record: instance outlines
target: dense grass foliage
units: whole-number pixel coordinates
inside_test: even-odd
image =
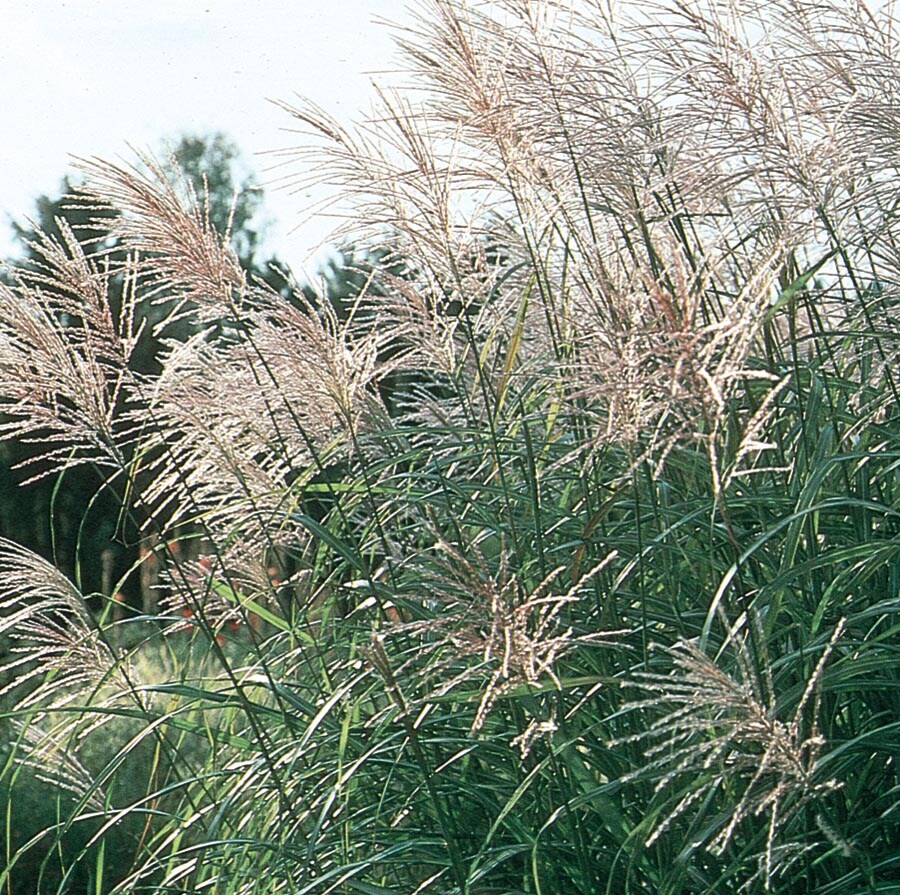
[[[0,556],[5,669],[8,891],[569,895],[573,893],[895,893],[900,872],[900,666],[900,420],[897,397],[898,210],[898,29],[889,6],[798,0],[623,4],[430,0],[417,29],[401,36],[410,78],[365,125],[350,130],[311,108],[290,110],[348,207],[347,234],[375,260],[353,300],[293,302],[249,279],[199,201],[187,203],[151,159],[133,168],[88,161],[86,194],[131,254],[117,266],[82,251],[77,233],[42,243],[43,264],[0,290],[0,363],[5,435],[42,443],[50,469],[91,464],[147,539],[142,568],[154,567],[155,597],[138,613],[107,594],[84,594],[49,563],[7,542]],[[134,373],[128,358],[149,334],[165,343],[159,376]],[[41,780],[57,795],[48,816],[23,818],[20,797]],[[151,334],[133,327],[139,306],[164,294],[169,314]],[[106,302],[111,276],[127,282],[120,314]],[[184,314],[204,327],[188,338],[173,337]]]

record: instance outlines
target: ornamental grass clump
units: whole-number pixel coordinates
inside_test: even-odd
[[[303,137],[285,156],[339,190],[330,208],[360,262],[352,295],[278,293],[246,274],[198,196],[147,157],[130,166],[87,160],[79,198],[116,237],[116,253],[86,254],[74,232],[41,241],[43,263],[0,284],[0,397],[5,435],[33,442],[37,477],[90,465],[142,539],[141,561],[108,593],[83,593],[50,563],[4,541],[0,561],[0,625],[11,646],[5,663],[7,858],[0,880],[11,891],[311,893],[888,893],[899,871],[897,635],[900,585],[900,428],[894,368],[898,288],[897,24],[891,4],[753,0],[631,3],[428,0],[397,41],[407,66],[367,122],[344,126],[312,106],[288,109]],[[28,837],[15,833],[16,813],[36,761],[59,791],[55,816]],[[154,589],[139,611],[115,597],[153,568]],[[146,337],[161,345],[157,373],[140,372],[130,358]]]

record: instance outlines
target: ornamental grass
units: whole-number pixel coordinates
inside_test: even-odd
[[[607,3],[603,0],[425,0],[414,25],[396,34],[404,65],[367,120],[341,124],[311,105],[284,106],[299,133],[281,161],[334,191],[326,211],[366,264],[348,301],[289,297],[249,278],[203,204],[148,157],[131,166],[86,159],[79,197],[117,237],[117,255],[85,254],[78,232],[40,242],[43,263],[0,286],[0,397],[3,435],[34,445],[34,477],[90,466],[149,545],[127,578],[154,564],[155,600],[131,611],[109,593],[84,593],[51,563],[7,541],[0,545],[0,630],[10,645],[4,661],[6,860],[0,879],[7,892],[520,895],[777,892],[855,895],[895,892],[899,871],[900,408],[896,383],[900,292],[900,32],[892,4],[795,0]],[[53,807],[23,835],[22,794],[42,787]],[[130,359],[143,338],[162,343],[158,374],[139,373]]]

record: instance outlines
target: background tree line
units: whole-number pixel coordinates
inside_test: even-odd
[[[119,585],[124,601],[138,609],[146,598],[137,569],[141,537],[139,522],[123,511],[122,497],[106,489],[97,494],[100,478],[90,467],[79,465],[61,475],[45,475],[45,464],[35,460],[39,446],[14,440],[0,441],[0,535],[35,551],[81,582],[85,591],[109,594]],[[184,134],[169,151],[160,166],[204,211],[212,228],[221,233],[229,233],[236,257],[249,278],[294,300],[300,297],[309,306],[327,300],[341,316],[347,313],[349,297],[356,295],[366,280],[371,261],[348,245],[334,252],[317,273],[314,282],[296,283],[284,263],[264,247],[265,209],[264,193],[252,174],[248,174],[239,149],[223,132],[206,135]],[[103,256],[111,265],[122,264],[126,252],[102,221],[112,224],[113,212],[91,206],[78,192],[78,178],[63,176],[58,193],[37,198],[33,220],[11,223],[19,251],[0,273],[8,281],[17,276],[40,276],[45,264],[43,246],[47,236],[64,244],[71,235],[81,241],[88,255]],[[164,340],[184,341],[197,331],[197,324],[186,314],[167,321],[162,331],[154,330],[168,316],[176,299],[167,300],[163,293],[141,303],[142,321],[153,336],[141,339],[131,363],[136,373],[157,373]],[[121,292],[127,286],[122,275],[113,278],[111,304],[121,303]]]

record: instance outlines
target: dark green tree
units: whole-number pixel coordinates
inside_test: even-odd
[[[120,498],[110,491],[96,498],[97,477],[89,467],[77,466],[61,476],[38,478],[23,489],[22,482],[43,470],[28,461],[37,453],[30,444],[0,442],[0,534],[53,559],[68,575],[78,574],[86,590],[108,593],[136,559],[137,531],[122,511]],[[203,207],[216,231],[228,234],[240,264],[251,278],[286,294],[291,292],[283,266],[277,258],[262,256],[263,193],[245,167],[235,144],[223,133],[208,135],[184,135],[166,155],[161,166],[177,189]],[[11,225],[21,252],[9,262],[25,276],[41,272],[41,234],[65,242],[65,229],[76,236],[88,254],[104,255],[114,270],[125,258],[111,230],[116,212],[97,208],[78,193],[78,181],[66,175],[56,196],[42,196],[36,201],[35,216],[27,224],[16,222]],[[132,357],[132,368],[143,374],[157,371],[160,343],[152,339],[142,339],[141,350]],[[167,314],[165,295],[156,295],[139,310],[151,325]],[[166,330],[167,338],[186,338],[194,330],[191,320],[184,318]],[[110,278],[110,303],[115,307],[124,284],[121,277]],[[136,583],[132,582],[128,601],[137,601]],[[111,229],[103,227],[108,218]]]
[[[191,135],[183,136],[163,166],[173,179],[186,185],[206,208],[210,222],[219,233],[230,233],[233,247],[244,268],[251,273],[264,274],[268,261],[261,266],[257,264],[261,241],[260,218],[264,195],[251,175],[242,173],[243,166],[236,146],[224,134],[218,133],[210,137]]]
[[[164,154],[161,168],[185,199],[198,203],[217,232],[229,234],[232,247],[242,267],[253,278],[283,292],[288,292],[286,268],[276,256],[263,257],[262,247],[265,222],[263,209],[264,194],[252,174],[248,173],[237,146],[223,133],[209,135],[185,135]],[[18,268],[40,267],[39,233],[57,239],[63,238],[60,222],[72,230],[89,254],[103,252],[113,261],[122,259],[117,253],[117,241],[103,225],[107,218],[111,225],[116,212],[98,208],[78,192],[79,182],[68,175],[61,180],[59,193],[54,196],[43,195],[37,199],[34,218],[26,224],[12,222],[13,235],[20,248],[19,254],[11,260]]]

